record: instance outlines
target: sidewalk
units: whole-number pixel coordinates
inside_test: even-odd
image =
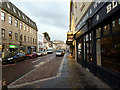
[[[109,88],[108,86],[99,79],[96,77],[91,73],[83,68],[82,67],[81,65],[73,61],[73,60],[69,53],[66,53],[64,57],[63,62],[59,70],[59,72],[57,76],[49,80],[41,81],[27,85],[19,87],[20,88]]]

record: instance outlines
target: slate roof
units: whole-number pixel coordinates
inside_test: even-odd
[[[0,4],[0,8],[1,8],[15,17],[26,24],[37,30],[37,27],[35,22],[33,21],[20,10],[14,5],[10,2],[3,2],[1,3]]]

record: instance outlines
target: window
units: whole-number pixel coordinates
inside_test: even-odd
[[[28,44],[29,42],[29,36],[28,38]]]
[[[29,27],[28,25],[27,30],[29,33]]]
[[[22,41],[22,33],[20,36],[20,40]]]
[[[1,12],[1,20],[5,21],[5,13],[3,12]]]
[[[5,38],[5,29],[2,29],[2,38]]]
[[[9,16],[9,24],[12,24],[12,18],[13,17]]]
[[[112,33],[118,32],[117,31],[117,27],[115,19],[113,22],[112,20]]]
[[[119,69],[120,65],[120,33],[118,32],[119,24],[119,19],[115,19],[117,20],[113,20],[111,23],[111,25],[112,29],[111,27],[112,33],[110,34],[107,33],[109,33],[109,31],[106,31],[106,33],[105,32],[104,30],[109,30],[110,24],[108,28],[108,25],[104,26],[103,31],[103,35],[106,35],[107,36],[101,37],[96,39],[96,53],[97,65],[101,65],[100,66],[105,68],[114,72],[116,72],[120,74],[120,67]],[[105,34],[108,34],[108,35],[107,35]]]
[[[31,27],[30,29],[30,34],[31,32]]]
[[[32,42],[32,36],[31,38],[31,44]]]
[[[20,22],[20,29],[22,29],[22,22]]]
[[[12,39],[12,31],[9,31],[9,39]]]
[[[15,26],[18,27],[18,22],[19,21],[15,20]]]
[[[97,28],[99,29],[96,29],[96,38],[99,38],[101,35],[101,28]]]
[[[10,10],[10,7],[8,3],[7,2],[7,6]]]
[[[34,43],[34,37],[33,39],[33,45]]]
[[[110,25],[108,24],[109,25],[105,25],[103,28],[103,35],[106,35],[110,33]]]
[[[24,23],[24,29],[26,32],[26,25]]]
[[[118,20],[118,24],[120,25],[120,17]]]
[[[115,21],[113,21],[112,24],[113,27],[115,27]]]
[[[18,33],[15,33],[15,40],[18,40]]]
[[[13,10],[15,14],[16,12],[15,8],[14,7]]]
[[[24,36],[24,42],[26,42],[26,36]]]
[[[20,12],[18,11],[19,16],[21,16]]]

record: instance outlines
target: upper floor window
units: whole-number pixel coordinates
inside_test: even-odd
[[[18,22],[19,21],[15,20],[15,26],[18,27]]]
[[[26,42],[26,36],[24,36],[24,42]]]
[[[28,38],[28,44],[29,42],[29,36]]]
[[[18,33],[15,33],[15,40],[18,40]]]
[[[1,12],[1,20],[5,21],[5,13],[3,12]]]
[[[22,41],[22,33],[20,36],[20,40]]]
[[[24,29],[26,32],[26,25],[24,23]]]
[[[9,16],[9,24],[12,24],[12,18],[13,17]]]
[[[2,29],[2,37],[5,38],[5,29]]]
[[[22,29],[22,22],[20,22],[20,29]]]
[[[29,27],[27,27],[27,31],[29,32]]]
[[[12,39],[12,31],[9,31],[9,39]]]

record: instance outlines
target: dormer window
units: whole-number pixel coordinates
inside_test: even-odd
[[[10,10],[10,7],[8,3],[7,2],[7,6]]]
[[[18,15],[21,16],[20,12],[18,12]]]
[[[22,15],[23,19],[25,19],[24,15]]]
[[[16,12],[15,8],[14,7],[13,10],[15,14]]]

